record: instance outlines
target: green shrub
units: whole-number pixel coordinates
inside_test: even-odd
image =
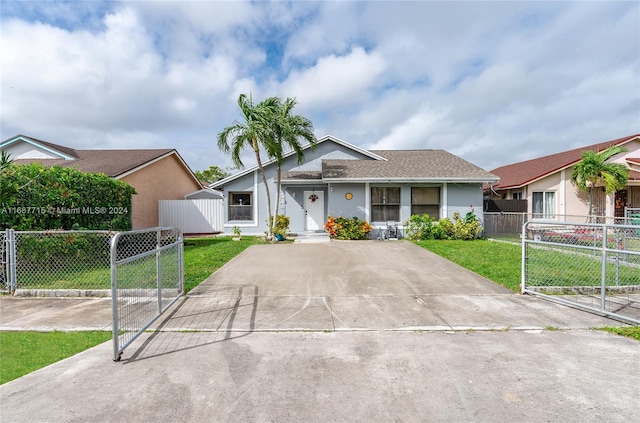
[[[331,238],[342,240],[361,240],[368,239],[369,235],[373,228],[367,221],[363,221],[356,217],[349,219],[340,216],[336,218],[329,216],[324,228]]]
[[[273,227],[274,235],[282,235],[283,237],[287,235],[289,230],[290,220],[289,216],[283,215],[277,215],[276,218],[276,223],[274,229]]]
[[[483,229],[481,224],[473,212],[468,212],[462,220],[458,212],[454,212],[453,233],[452,239],[465,240],[472,240],[478,238]]]
[[[412,215],[405,224],[407,227],[407,235],[409,239],[414,240],[443,239],[448,239],[449,237],[445,231],[438,222],[433,221],[431,217],[425,213],[421,215]]]
[[[443,239],[470,240],[476,239],[482,232],[482,225],[475,215],[471,212],[467,213],[464,219],[461,219],[459,212],[453,214],[454,221],[448,218],[444,218],[437,222],[433,221],[431,217],[427,214],[419,215],[413,215],[404,223],[407,227],[407,237],[412,240],[430,240],[434,239],[439,240]]]
[[[17,261],[23,269],[39,269],[56,270],[71,266],[76,269],[93,268],[97,265],[107,265],[110,261],[110,247],[111,235],[107,233],[78,232],[74,233],[59,233],[52,232],[44,234],[20,234],[18,240],[19,244]]]
[[[57,166],[45,167],[37,163],[26,165],[12,165],[2,173],[3,184],[18,187],[16,193],[7,198],[5,203],[0,206],[0,229],[12,228],[21,231],[64,229],[127,230],[131,229],[131,197],[135,192],[134,188],[124,182],[115,180],[103,174],[85,173],[73,168],[65,168]]]

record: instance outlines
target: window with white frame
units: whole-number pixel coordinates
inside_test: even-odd
[[[533,192],[533,201],[532,210],[534,218],[540,218],[551,219],[555,218],[556,210],[556,196],[554,191],[542,191],[540,192]]]
[[[523,195],[522,191],[515,191],[517,192],[512,192],[512,199],[515,200],[521,200],[523,199]]]
[[[430,216],[433,220],[438,221],[439,219],[440,201],[440,187],[411,187],[411,215],[421,215],[426,214]]]
[[[400,187],[371,187],[371,206],[372,216],[371,220],[374,222],[384,222],[389,221],[398,222],[400,219]]]
[[[230,192],[229,195],[228,211],[229,217],[229,221],[249,221],[253,219],[253,209],[252,192]]]

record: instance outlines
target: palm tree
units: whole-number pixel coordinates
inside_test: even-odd
[[[279,102],[276,114],[271,117],[270,122],[270,128],[268,148],[268,153],[275,161],[277,168],[275,212],[271,226],[275,228],[279,206],[281,187],[281,174],[283,158],[285,148],[295,151],[298,164],[304,163],[304,149],[300,142],[302,139],[310,145],[312,149],[316,149],[317,141],[313,131],[313,125],[311,121],[305,117],[298,115],[292,115],[292,110],[298,102],[294,99],[288,98],[283,102]]]
[[[253,104],[251,95],[247,98],[246,94],[240,94],[237,102],[244,117],[244,122],[235,122],[218,134],[218,146],[221,151],[231,154],[232,161],[237,168],[244,168],[241,158],[241,153],[246,147],[251,148],[254,152],[265,190],[268,210],[268,221],[272,222],[272,216],[269,190],[260,154],[261,145],[269,152],[273,148],[268,145],[269,139],[269,117],[276,115],[276,111],[279,105],[279,100],[276,96],[268,98],[256,105]],[[269,225],[268,237],[271,238],[272,234],[271,225]]]
[[[628,151],[626,148],[618,146],[612,146],[600,152],[590,151],[583,151],[581,161],[576,164],[571,177],[571,181],[581,190],[589,193],[588,206],[588,215],[592,216],[592,206],[593,188],[597,186],[603,187],[606,194],[610,194],[626,186],[629,176],[629,168],[622,164],[616,163],[606,163],[610,158],[620,153]]]

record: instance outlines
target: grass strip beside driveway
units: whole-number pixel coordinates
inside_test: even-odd
[[[415,242],[416,244],[457,264],[505,287],[516,292],[520,292],[521,266],[521,248],[519,244],[481,240],[468,241],[458,240],[424,240]]]
[[[94,331],[88,332],[65,332],[56,331],[52,332],[0,332],[0,348],[2,352],[0,362],[0,384],[3,384],[51,364],[76,354],[111,339],[111,332]]]

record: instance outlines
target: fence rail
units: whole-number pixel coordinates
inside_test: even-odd
[[[530,213],[510,212],[484,212],[483,216],[484,234],[489,236],[520,237],[522,230],[522,226],[527,222],[534,220],[540,220],[540,217],[535,214]],[[624,217],[597,216],[575,215],[562,215],[556,214],[548,219],[544,219],[545,222],[556,223],[565,222],[578,224],[583,223],[613,224],[626,225],[640,225],[640,209],[628,209]]]
[[[522,230],[522,292],[602,314],[634,324],[640,324],[640,225],[625,225],[539,221],[532,220],[524,224]]]
[[[119,361],[123,351],[164,312],[184,294],[183,267],[183,242],[182,233],[176,228],[155,228],[152,229],[117,233],[111,241],[111,288],[113,323],[113,341],[114,361]]]

